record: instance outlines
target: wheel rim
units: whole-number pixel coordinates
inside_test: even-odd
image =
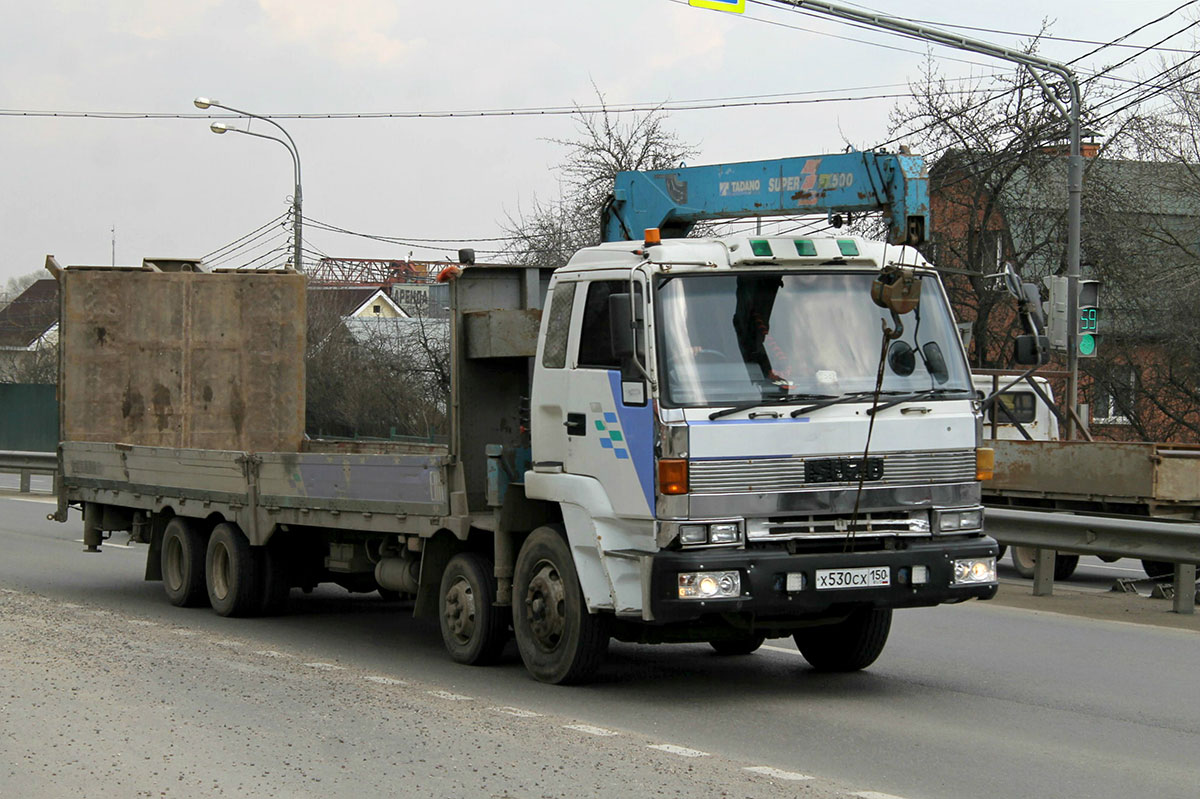
[[[562,638],[566,624],[566,591],[560,574],[555,565],[547,561],[540,561],[535,567],[527,591],[525,601],[525,614],[534,640],[541,649],[549,651],[557,647]]]
[[[217,543],[213,550],[212,567],[212,586],[213,592],[217,599],[224,600],[229,593],[230,577],[229,573],[230,565],[230,559],[228,551],[223,544]]]
[[[1036,565],[1036,550],[1024,547],[1012,547],[1012,554],[1014,566],[1026,570],[1032,570]]]
[[[459,576],[446,592],[444,616],[447,628],[452,638],[460,645],[467,645],[475,634],[476,608],[473,588],[465,577]]]
[[[177,591],[182,589],[184,581],[183,572],[183,549],[181,541],[175,537],[170,537],[166,543],[164,577],[170,590]]]

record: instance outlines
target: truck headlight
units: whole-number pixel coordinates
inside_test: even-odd
[[[739,525],[735,523],[714,523],[709,526],[709,542],[714,544],[729,543],[738,543],[741,539],[741,534]]]
[[[706,599],[733,598],[741,595],[740,576],[739,571],[723,571],[719,572],[702,572],[678,573],[678,595],[680,599]]]
[[[742,524],[738,521],[724,521],[722,522],[691,522],[679,524],[669,522],[664,524],[665,529],[673,533],[677,534],[679,543],[683,546],[690,547],[708,545],[733,545],[740,544],[743,540]]]
[[[949,532],[963,530],[981,530],[983,515],[982,509],[976,508],[965,510],[944,510],[937,513],[937,528],[939,532]]]
[[[978,584],[996,582],[996,562],[994,556],[984,558],[962,559],[953,561],[954,572],[953,583],[957,585]]]

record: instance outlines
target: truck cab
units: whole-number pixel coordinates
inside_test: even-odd
[[[532,464],[523,481],[527,498],[558,504],[588,613],[614,616],[616,636],[640,640],[751,640],[844,621],[858,613],[991,597],[995,592],[995,543],[982,533],[979,402],[945,294],[936,274],[915,249],[856,238],[735,237],[659,241],[651,234],[646,242],[614,242],[583,250],[551,277],[533,375],[531,409]],[[921,302],[891,339],[884,334],[897,318],[872,300],[872,288],[887,265],[904,265],[921,285]],[[519,617],[522,587],[519,574],[514,589],[514,614]]]

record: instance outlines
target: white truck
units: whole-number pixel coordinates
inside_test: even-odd
[[[85,547],[98,551],[114,530],[149,544],[146,578],[160,580],[176,605],[210,604],[221,616],[271,612],[296,588],[325,582],[411,594],[416,614],[437,614],[450,657],[469,665],[494,662],[512,635],[529,673],[545,683],[582,682],[595,672],[611,639],[649,643],[709,641],[719,654],[749,654],[767,638],[792,636],[808,663],[821,670],[858,670],[874,662],[886,643],[893,609],[991,598],[996,593],[996,542],[984,535],[980,480],[990,468],[977,396],[941,281],[915,249],[850,237],[745,236],[661,240],[650,230],[645,238],[583,249],[558,271],[472,264],[450,270],[451,436],[448,446],[324,442],[303,437],[303,379],[303,275],[62,269],[62,434],[58,520],[83,507]]]

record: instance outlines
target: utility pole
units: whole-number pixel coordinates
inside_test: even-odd
[[[1068,317],[1071,321],[1067,331],[1068,366],[1069,374],[1067,394],[1070,411],[1067,422],[1067,439],[1074,439],[1079,412],[1078,391],[1078,288],[1080,276],[1081,240],[1081,209],[1083,166],[1081,147],[1081,93],[1077,77],[1067,65],[1042,57],[884,15],[821,0],[775,0],[777,3],[898,34],[910,38],[937,43],[948,47],[1002,59],[1023,66],[1042,89],[1045,96],[1069,123],[1067,265],[1068,291]],[[1066,105],[1047,85],[1038,70],[1058,75],[1064,82],[1069,96]]]

